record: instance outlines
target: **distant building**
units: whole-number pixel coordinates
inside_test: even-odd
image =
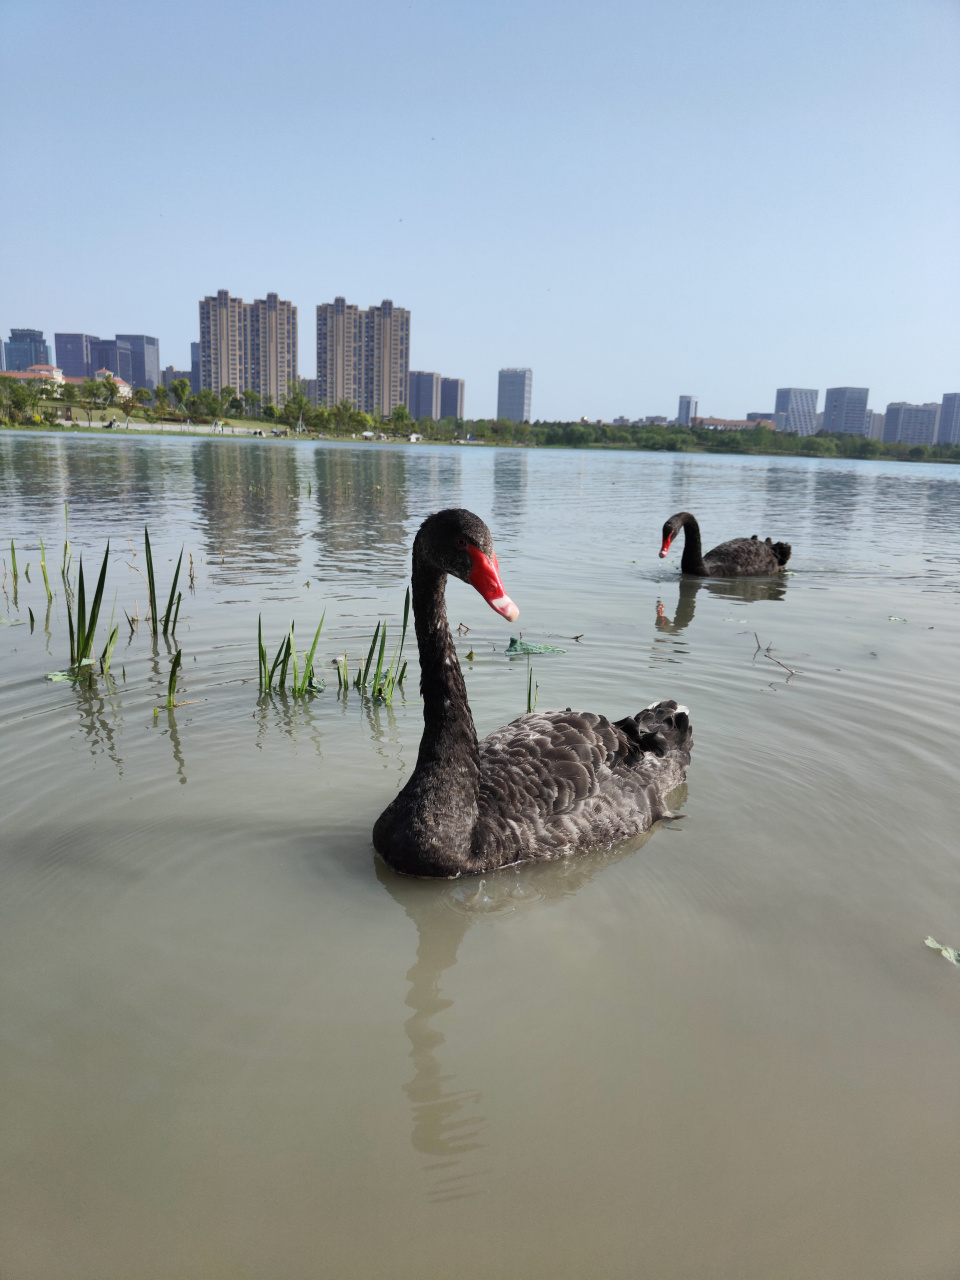
[[[869,438],[878,440],[882,440],[884,430],[885,414],[867,409],[867,427]]]
[[[373,306],[363,313],[363,342],[361,380],[362,403],[360,407],[367,413],[387,417],[400,405],[406,406],[409,371],[410,331],[410,311],[393,305],[392,300],[386,299],[378,306]]]
[[[116,340],[128,343],[131,351],[132,371],[132,382],[135,387],[143,387],[153,391],[160,382],[159,344],[157,338],[140,334],[116,334]]]
[[[209,295],[199,303],[200,327],[199,359],[201,388],[220,392],[224,387],[231,386],[240,394],[245,390],[255,390],[263,403],[284,404],[290,387],[297,382],[297,307],[273,294],[249,304],[221,289],[215,296]]]
[[[41,330],[10,328],[10,340],[4,343],[5,371],[26,371],[32,367],[42,365],[52,367],[52,354]]]
[[[318,379],[303,379],[301,384],[305,395],[310,403],[315,406],[317,405],[318,383]]]
[[[775,421],[775,411],[763,412],[756,411],[747,413],[746,418],[747,422],[756,424],[762,422],[770,423],[772,425]]]
[[[642,425],[666,425],[668,419],[664,416],[656,415],[646,415],[642,421]]]
[[[948,393],[943,396],[941,407],[937,442],[941,444],[960,445],[960,393]]]
[[[22,371],[6,371],[4,376],[20,382],[24,382],[40,380],[45,381],[51,381],[58,384],[62,384],[66,381],[76,381],[72,379],[65,379],[62,370],[55,366],[47,365],[36,365]]]
[[[822,429],[828,432],[864,436],[868,434],[866,421],[868,392],[868,388],[841,387],[828,389],[825,394]]]
[[[369,413],[387,416],[399,405],[407,405],[409,369],[410,312],[385,299],[380,306],[363,310],[339,296],[333,302],[317,305],[317,397],[320,404],[331,406],[345,399],[354,407]]]
[[[169,388],[173,382],[185,379],[190,380],[190,372],[187,370],[177,370],[172,366],[168,366],[162,371],[160,382],[165,388]]]
[[[506,368],[499,371],[497,418],[515,422],[529,422],[531,410],[532,370],[528,368]]]
[[[698,402],[696,397],[689,395],[680,395],[679,402],[678,412],[676,421],[678,425],[686,426],[690,426],[692,422],[697,416],[698,406]]]
[[[887,442],[899,442],[911,444],[933,444],[937,439],[937,427],[941,405],[935,402],[919,405],[909,404],[905,402],[896,402],[887,405],[885,417],[883,440]]]
[[[777,429],[806,436],[815,434],[818,390],[791,388],[781,388],[776,391],[775,420]]]
[[[97,367],[96,352],[101,339],[97,336],[80,333],[55,333],[56,360],[58,365],[63,371],[65,376],[86,379],[92,378]]]
[[[117,379],[122,379],[127,385],[133,385],[133,357],[130,343],[119,338],[112,340],[101,340],[93,350],[95,368],[94,377],[99,377],[99,370],[107,370]]]
[[[465,384],[463,379],[443,377],[441,381],[441,393],[440,414],[441,418],[452,417],[462,421],[464,417]]]
[[[116,375],[108,366],[95,371],[94,379],[98,381],[112,379],[119,389],[121,398],[124,399],[128,398],[132,395],[133,387],[123,378]]]
[[[430,418],[437,422],[441,416],[441,374],[434,372],[411,371],[409,375],[408,404],[409,411],[414,419]]]
[[[191,342],[190,346],[191,358],[191,367],[190,372],[191,390],[193,394],[197,394],[201,389],[200,366],[200,342]]]
[[[631,426],[632,420],[624,416],[620,416],[613,419],[612,425],[617,426]]]

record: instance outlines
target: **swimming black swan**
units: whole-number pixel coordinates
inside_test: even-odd
[[[696,518],[688,512],[680,512],[668,519],[663,526],[660,558],[665,558],[673,540],[681,528],[685,528],[684,546],[681,562],[681,572],[696,576],[730,577],[759,576],[777,573],[790,560],[791,544],[779,542],[773,543],[769,537],[761,542],[755,534],[750,538],[737,538],[718,545],[704,556],[702,552],[700,530]]]
[[[461,670],[446,616],[445,589],[448,573],[470,583],[495,610],[512,623],[520,613],[501,582],[490,530],[474,513],[452,508],[430,516],[420,527],[413,546],[412,597],[421,669],[425,725],[415,770],[402,790],[380,816],[372,832],[375,848],[393,870],[407,875],[455,878],[522,862],[562,857],[589,845],[610,843],[640,833],[670,814],[664,797],[683,781],[692,743],[688,713],[672,701],[661,702],[614,724],[596,713],[536,712],[521,717],[478,743]]]

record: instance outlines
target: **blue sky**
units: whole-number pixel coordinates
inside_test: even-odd
[[[145,332],[159,336],[162,362],[183,366],[198,328],[197,299],[222,287],[249,300],[273,290],[299,306],[301,376],[315,375],[314,306],[339,294],[365,307],[386,297],[412,310],[412,366],[465,377],[468,416],[493,413],[500,365],[533,367],[533,416],[551,419],[675,412],[679,392],[698,394],[702,411],[728,416],[772,408],[775,387],[832,385],[869,385],[871,406],[935,399],[960,387],[960,5],[954,0],[609,0],[467,5],[420,0],[347,4],[106,1],[95,6],[4,0],[0,21],[5,176],[0,324],[98,333]]]

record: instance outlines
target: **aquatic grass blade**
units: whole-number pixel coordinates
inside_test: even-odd
[[[282,657],[281,664],[278,676],[278,689],[285,689],[286,676],[291,656],[291,646],[292,626],[291,633],[289,633],[282,647]]]
[[[382,628],[377,665],[373,681],[373,691],[375,697],[381,697],[381,679],[387,632],[385,623]]]
[[[41,537],[40,542],[40,560],[48,601],[52,599],[52,593],[49,582],[45,560],[45,550]]]
[[[179,612],[180,605],[182,598],[182,593],[178,591],[173,621],[171,628],[171,632],[175,637],[176,628]]]
[[[274,674],[275,674],[283,656],[286,640],[281,643],[269,673],[267,684],[267,691],[271,690]]]
[[[372,661],[374,651],[378,640],[382,623],[378,622],[368,653],[365,665],[363,671],[362,678],[359,688],[364,689],[367,685],[369,672]]]
[[[300,693],[304,694],[308,691],[309,683],[313,673],[313,663],[316,650],[325,617],[325,610],[317,629],[313,643],[308,655],[305,655],[305,665],[303,679]]]
[[[267,671],[267,664],[266,653],[262,637],[262,615],[258,615],[258,666],[259,686],[261,693],[264,692],[265,682]]]
[[[78,655],[78,662],[90,656],[91,652],[103,595],[107,570],[110,545],[108,541],[102,564],[100,573],[92,602],[84,636],[84,643]]]
[[[290,648],[292,664],[292,691],[295,697],[299,692],[299,678],[297,652],[294,637],[294,632],[293,623],[291,623],[289,635]]]
[[[119,626],[115,625],[110,635],[100,660],[102,674],[108,674],[113,651],[118,636]]]
[[[183,548],[181,548],[181,552],[177,564],[166,611],[163,618],[163,634],[167,636],[170,622],[170,616],[174,606],[174,599],[176,591],[179,574],[182,562]]]
[[[76,618],[77,664],[86,656],[85,651],[86,623],[85,590],[82,559],[81,553],[78,571],[76,605],[77,614]]]
[[[172,661],[168,685],[168,689],[166,702],[166,706],[169,710],[175,707],[175,698],[177,677],[182,658],[182,650],[178,648]]]
[[[147,526],[144,530],[145,544],[145,555],[147,566],[148,585],[152,631],[156,639],[158,635],[158,617],[152,551]]]
[[[18,573],[15,550],[14,541],[11,537],[10,545],[12,564],[12,572],[14,584],[16,584],[18,577]]]

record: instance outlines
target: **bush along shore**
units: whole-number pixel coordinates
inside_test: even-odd
[[[403,405],[387,417],[362,413],[345,400],[331,407],[313,405],[301,389],[291,394],[282,406],[261,402],[254,392],[237,393],[228,386],[219,395],[207,389],[193,396],[185,379],[152,393],[138,388],[134,399],[122,400],[110,378],[78,387],[8,380],[0,373],[0,426],[46,430],[102,430],[105,426],[202,434],[224,427],[229,434],[262,434],[267,437],[297,434],[319,439],[388,440],[478,445],[805,456],[960,463],[960,445],[913,444],[822,432],[804,438],[760,425],[747,429],[719,429],[710,427],[655,424],[619,425],[579,422],[516,423],[505,419],[413,419]]]

